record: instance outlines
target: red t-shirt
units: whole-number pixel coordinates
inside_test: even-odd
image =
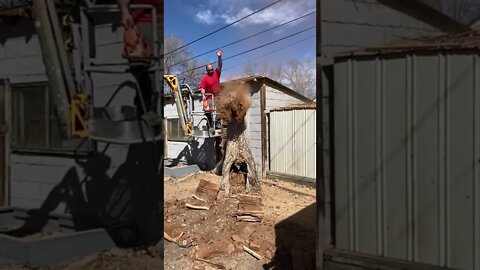
[[[163,20],[163,1],[159,0],[132,0],[130,4],[146,4],[154,6],[156,10],[157,22],[162,22]],[[151,9],[136,9],[132,8],[131,11],[132,16],[135,23],[140,22],[152,22],[152,16]]]
[[[207,74],[203,77],[200,84],[200,88],[204,88],[206,93],[214,94],[216,96],[220,91],[220,78],[221,72],[218,71],[218,69],[215,69],[213,74],[214,75],[210,76]],[[207,100],[211,98],[211,96],[206,96]]]

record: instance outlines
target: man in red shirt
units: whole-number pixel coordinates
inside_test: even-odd
[[[146,44],[152,52],[154,48],[153,23],[151,9],[139,8],[130,8],[129,4],[145,4],[154,6],[156,11],[157,39],[159,41],[163,41],[163,0],[116,0],[121,12],[121,21],[126,30],[135,26],[143,36]],[[133,75],[136,79],[140,89],[147,112],[144,112],[140,102],[139,97],[135,97],[135,103],[139,110],[140,115],[147,113],[154,115],[157,111],[158,99],[159,93],[154,87],[155,77],[155,73],[147,71],[151,66],[151,62],[145,61],[134,61],[130,59],[130,66]],[[159,56],[163,55],[163,42],[158,42],[158,54]],[[163,66],[163,59],[156,59],[159,63],[162,68]],[[163,107],[159,113],[163,115]],[[163,83],[160,83],[160,87],[163,88]],[[164,75],[162,71],[160,75]]]
[[[214,110],[213,101],[218,104],[218,96],[220,93],[220,79],[222,68],[222,56],[223,52],[221,48],[217,52],[218,62],[217,67],[218,68],[214,69],[212,64],[206,65],[206,69],[207,73],[202,79],[200,85],[200,89],[202,94],[203,104],[203,108],[206,113],[207,118],[209,123],[210,131],[214,131],[216,123],[213,122],[212,110]],[[218,175],[222,175],[223,160],[225,152],[226,143],[225,141],[226,139],[223,135],[224,138],[216,137],[215,144],[215,153],[217,162],[212,172]],[[213,94],[213,99],[211,95],[204,95],[207,94]]]
[[[217,67],[218,68],[214,69],[212,64],[207,64],[206,67],[207,74],[203,77],[200,83],[200,89],[202,96],[203,104],[203,108],[206,113],[210,128],[210,130],[214,130],[215,128],[213,121],[212,115],[213,105],[213,101],[217,99],[220,92],[220,79],[222,67],[222,56],[223,52],[221,48],[217,52],[218,62]],[[212,95],[205,95],[207,94],[213,94],[214,99],[213,100]]]

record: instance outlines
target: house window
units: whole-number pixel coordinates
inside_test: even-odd
[[[167,139],[171,141],[186,141],[190,138],[189,137],[184,135],[183,128],[181,125],[180,121],[177,117],[173,119],[167,119]]]
[[[80,153],[88,152],[92,147],[89,141],[82,143],[82,139],[74,139],[62,140],[60,134],[60,128],[58,118],[54,112],[52,96],[47,83],[38,83],[34,84],[19,84],[11,86],[12,92],[12,150],[17,151],[61,152],[71,152],[76,151]]]

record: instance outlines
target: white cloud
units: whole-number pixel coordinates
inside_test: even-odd
[[[214,23],[215,23],[216,19],[214,15],[212,14],[211,10],[207,9],[209,10],[202,11],[197,13],[196,16],[197,20],[201,23],[202,23],[210,25]]]
[[[257,25],[264,25],[273,26],[292,20],[312,11],[315,9],[315,0],[284,0],[268,8],[247,18],[236,24],[233,26],[242,27]],[[256,10],[267,5],[266,3],[259,6],[257,1],[250,0],[239,2],[241,1],[226,0],[219,2],[216,0],[209,0],[209,7],[215,7],[215,11],[213,13],[211,9],[197,13],[197,18],[201,23],[212,24],[219,21],[226,24],[231,23],[252,13]],[[254,5],[251,3],[255,3],[255,8],[250,8]]]

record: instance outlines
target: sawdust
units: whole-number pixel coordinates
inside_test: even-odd
[[[227,123],[227,124],[233,121],[239,121],[243,120],[251,104],[251,94],[250,90],[246,84],[238,83],[227,83],[224,87],[218,97],[217,106],[217,111],[220,115],[221,119]]]

